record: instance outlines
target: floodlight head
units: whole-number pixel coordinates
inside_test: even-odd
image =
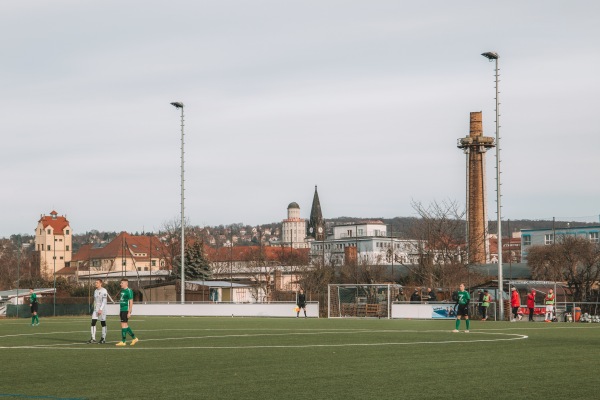
[[[499,56],[496,52],[488,52],[480,54],[490,60],[496,60],[500,57]]]
[[[179,102],[174,102],[170,103],[170,104],[177,108],[182,108],[184,107],[183,103]]]

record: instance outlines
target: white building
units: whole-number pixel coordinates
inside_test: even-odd
[[[295,202],[293,202],[288,205],[287,212],[287,219],[284,219],[282,223],[282,245],[286,247],[299,248],[308,248],[309,246],[306,236],[306,228],[307,224],[305,219],[300,218],[300,206]]]
[[[40,273],[43,278],[48,279],[52,278],[56,272],[64,268],[71,261],[72,255],[72,232],[68,221],[65,216],[58,216],[57,211],[52,211],[49,216],[42,215],[36,228],[35,235],[35,240],[36,250],[39,254],[40,268]]]
[[[404,240],[387,236],[387,227],[382,221],[367,221],[361,223],[333,226],[333,235],[322,241],[311,241],[310,259],[314,263],[322,261],[326,264],[340,265],[346,262],[356,261],[360,264],[385,265],[402,264],[414,264],[418,262],[419,244],[418,240]]]

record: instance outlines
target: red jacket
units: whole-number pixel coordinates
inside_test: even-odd
[[[534,308],[535,306],[535,293],[529,293],[527,297],[527,307],[530,308]]]
[[[511,307],[520,307],[520,296],[517,290],[513,290],[511,294]]]

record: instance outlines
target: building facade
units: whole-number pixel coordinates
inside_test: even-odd
[[[150,272],[162,270],[168,267],[167,263],[168,251],[163,243],[156,236],[132,235],[122,232],[104,247],[95,247],[89,244],[83,245],[73,257],[70,268],[74,274],[84,275],[88,273],[125,273],[131,271]]]
[[[414,264],[418,263],[420,243],[416,240],[406,240],[388,237],[386,225],[380,221],[367,221],[361,223],[333,226],[333,235],[321,241],[316,240],[311,242],[310,256],[312,264],[321,263],[328,265],[341,265],[347,263],[356,262],[360,264],[379,265]]]
[[[53,278],[56,272],[69,265],[72,257],[72,231],[69,222],[65,216],[59,216],[57,212],[53,210],[48,216],[41,215],[35,231],[35,248],[39,255],[40,265],[39,264],[41,277],[48,280]]]
[[[561,237],[569,236],[580,237],[589,240],[594,243],[600,243],[600,226],[573,227],[552,229],[521,229],[521,258],[522,262],[526,262],[527,260],[528,249],[532,246],[550,245],[560,240]]]

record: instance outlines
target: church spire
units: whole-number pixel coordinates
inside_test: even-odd
[[[312,205],[310,217],[308,227],[308,236],[315,238],[317,240],[325,240],[325,226],[322,214],[318,193],[316,184],[315,189]]]

